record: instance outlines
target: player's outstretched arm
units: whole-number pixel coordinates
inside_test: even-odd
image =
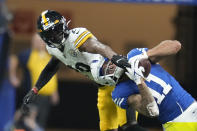
[[[113,56],[114,55],[118,54],[116,53],[107,45],[103,44],[97,40],[93,38],[90,38],[80,47],[79,48],[80,51],[85,51],[90,53],[99,54],[100,54],[105,57],[111,59]]]
[[[112,50],[108,45],[103,44],[97,40],[93,38],[88,39],[81,47],[79,47],[80,52],[81,51],[83,51],[96,54],[100,54],[105,57],[109,59],[116,65],[122,68],[130,67],[130,63],[129,65],[127,58],[123,56],[119,55]]]
[[[144,76],[142,72],[145,70],[143,66],[139,66],[140,60],[139,62],[138,58],[131,58],[129,61],[131,65],[131,68],[126,68],[127,71],[125,73],[129,78],[135,82],[138,87],[139,91],[139,94],[132,95],[128,97],[128,104],[130,105],[139,112],[147,116],[151,117],[155,117],[159,115],[159,110],[154,98],[153,97],[149,89],[144,81]]]
[[[181,48],[181,43],[179,41],[175,40],[166,40],[164,41],[163,41],[159,44],[151,49],[149,49],[147,53],[148,57],[151,61],[151,62],[156,63],[158,62],[163,58],[167,56],[173,55],[177,53]]]
[[[144,81],[142,77],[141,79],[141,83],[139,84],[138,85],[139,90],[140,94],[137,94],[129,96],[128,100],[128,104],[130,105],[136,110],[140,113],[146,116],[151,117],[157,117],[159,114],[159,110],[157,105],[153,97]]]
[[[59,66],[60,61],[54,57],[52,57],[48,64],[46,66],[41,73],[38,80],[33,88],[29,91],[25,97],[24,96],[22,108],[25,113],[28,112],[28,107],[27,105],[33,101],[36,97],[36,96],[41,88],[46,84],[48,83],[48,82],[57,71]]]
[[[48,64],[46,66],[41,73],[38,80],[35,85],[35,87],[39,90],[46,84],[47,84],[50,79],[52,78],[59,68],[60,61],[54,57],[52,57]]]

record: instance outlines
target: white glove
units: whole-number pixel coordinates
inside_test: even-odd
[[[139,61],[137,57],[134,57],[130,59],[129,62],[131,64],[131,68],[126,68],[127,70],[127,72],[125,72],[126,75],[138,85],[141,84],[141,77],[144,78],[143,73],[141,73],[145,71],[144,67],[140,66],[141,67],[138,67],[139,63]]]
[[[130,59],[129,58],[129,63],[134,59],[138,59],[139,60],[144,59],[148,59],[148,57],[147,52],[143,52],[143,53],[135,56]]]

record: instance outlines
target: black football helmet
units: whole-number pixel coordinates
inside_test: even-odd
[[[63,42],[65,41],[67,37],[69,32],[68,25],[66,22],[66,19],[59,13],[55,11],[51,10],[47,10],[42,12],[37,21],[37,24],[38,32],[42,39],[46,42],[48,46],[55,48],[59,48],[63,46]]]

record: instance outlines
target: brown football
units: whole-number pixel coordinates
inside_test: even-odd
[[[149,60],[147,59],[141,59],[139,62],[139,68],[140,66],[144,67],[145,71],[146,72],[143,72],[144,77],[147,77],[149,75],[151,68],[151,64]]]

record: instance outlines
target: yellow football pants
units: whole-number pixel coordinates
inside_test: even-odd
[[[164,131],[197,131],[197,122],[168,122],[163,125]]]
[[[114,129],[116,129],[119,127],[117,126],[121,126],[125,124],[126,124],[127,120],[126,115],[126,110],[122,109],[113,103],[111,94],[114,88],[115,87],[107,86],[103,86],[105,87],[100,87],[98,90],[98,101],[97,105],[99,113],[100,121],[100,130],[103,131]]]

